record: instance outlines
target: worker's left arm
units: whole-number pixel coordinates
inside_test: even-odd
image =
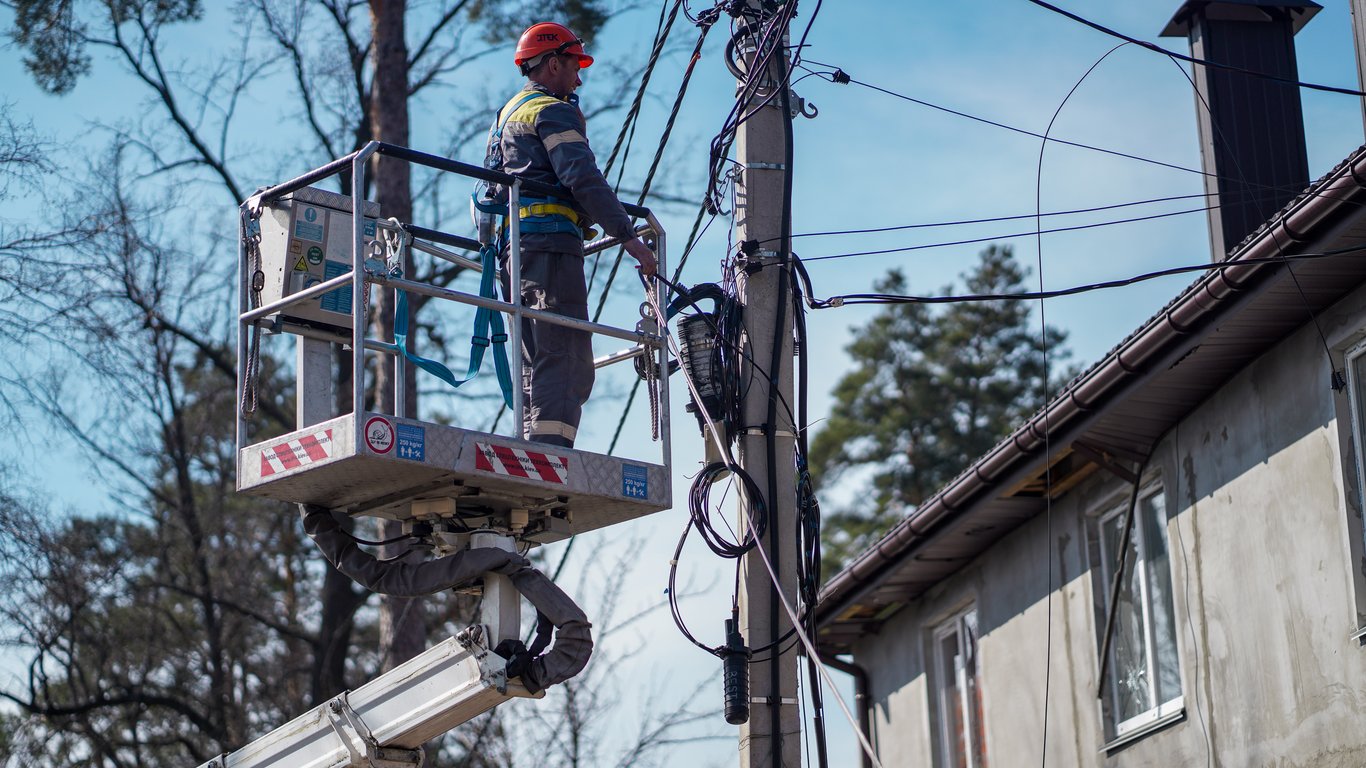
[[[585,136],[585,124],[581,113],[576,106],[563,102],[547,107],[541,111],[536,121],[537,132],[546,149],[553,169],[560,183],[569,189],[575,201],[608,235],[626,240],[635,238],[631,220],[596,164],[596,159]]]

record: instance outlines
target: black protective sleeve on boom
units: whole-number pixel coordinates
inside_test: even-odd
[[[494,548],[479,548],[424,562],[381,561],[358,547],[354,540],[342,530],[327,508],[316,505],[299,504],[305,530],[332,565],[365,588],[377,593],[401,597],[413,597],[432,594],[474,582],[489,571],[512,576],[530,567],[526,559],[516,553]]]
[[[554,642],[548,652],[531,660],[521,675],[522,683],[528,691],[535,693],[549,686],[572,678],[585,667],[592,653],[591,625],[582,609],[556,584],[541,572],[528,565],[508,574],[515,587],[555,628]]]
[[[555,629],[554,643],[547,653],[518,663],[524,688],[533,693],[574,677],[585,667],[592,653],[591,625],[582,609],[557,585],[518,554],[495,548],[478,548],[423,562],[381,561],[359,548],[353,538],[345,533],[327,508],[317,505],[299,504],[305,530],[326,557],[338,570],[369,590],[382,594],[406,597],[428,595],[473,582],[489,571],[509,576],[515,587]]]

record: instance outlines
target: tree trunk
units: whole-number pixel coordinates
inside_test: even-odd
[[[369,0],[374,46],[374,75],[369,108],[372,136],[379,141],[404,146],[409,145],[408,86],[408,59],[404,19],[407,5],[403,0]],[[380,634],[382,666],[386,671],[421,652],[426,645],[426,629],[420,600],[383,597],[381,601]],[[407,222],[412,220],[410,169],[407,163],[383,156],[376,156],[376,191],[383,215]],[[396,385],[392,358],[381,357],[376,379],[376,393],[381,409],[393,413]],[[375,329],[379,338],[392,338],[395,300],[393,290],[379,291]],[[416,390],[413,372],[409,366],[406,378],[404,416],[416,415]],[[382,540],[401,534],[400,523],[385,520],[380,523],[379,530]],[[385,547],[381,557],[392,557],[407,546],[398,549]],[[404,264],[404,274],[411,274],[411,264]]]

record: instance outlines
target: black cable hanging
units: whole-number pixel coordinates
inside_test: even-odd
[[[1107,35],[1175,59],[1194,64],[1236,72],[1260,78],[1292,85],[1302,88],[1366,98],[1366,92],[1353,89],[1305,82],[1245,68],[1204,59],[1197,58],[1175,52],[1155,44],[1132,37],[1041,0],[1027,0],[1033,4],[1068,18]]]

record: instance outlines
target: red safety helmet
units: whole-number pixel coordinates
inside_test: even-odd
[[[585,52],[582,41],[564,25],[552,22],[542,22],[533,25],[522,33],[515,52],[514,63],[522,68],[530,61],[547,53],[577,55],[580,69],[590,67],[594,59]]]

